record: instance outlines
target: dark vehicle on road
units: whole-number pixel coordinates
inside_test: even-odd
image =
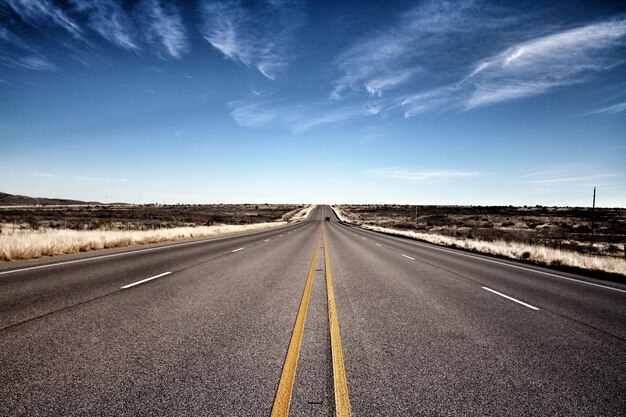
[[[325,221],[330,221],[330,217],[326,216],[325,219]]]

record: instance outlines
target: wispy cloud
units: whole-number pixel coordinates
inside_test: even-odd
[[[47,0],[6,0],[7,4],[25,21],[36,26],[43,24],[49,25],[51,23],[56,25],[64,29],[75,37],[80,38],[82,35],[82,31],[79,25],[72,20],[65,12],[64,10]]]
[[[55,71],[59,68],[55,64],[51,62],[44,57],[40,56],[32,55],[27,56],[22,56],[10,58],[0,56],[0,61],[9,67],[26,69],[40,71]]]
[[[626,19],[602,22],[562,31],[511,46],[501,53],[481,61],[464,81],[473,84],[475,88],[467,104],[467,108],[475,107],[543,93],[556,87],[583,82],[589,74],[609,69],[624,60],[611,54],[614,47],[624,44],[626,33]]]
[[[6,66],[14,68],[18,68],[41,71],[54,71],[58,69],[56,65],[50,61],[43,55],[16,34],[5,28],[0,27],[0,62]]]
[[[120,4],[111,0],[87,1],[89,0],[71,0],[71,3],[74,7],[74,12],[82,16],[90,27],[105,39],[119,47],[130,50],[136,50],[138,47],[131,34],[133,25],[131,20]]]
[[[437,109],[441,109],[450,105],[454,97],[456,97],[461,89],[458,84],[452,84],[432,89],[428,91],[418,93],[405,96],[400,103],[406,118],[413,116],[417,114]]]
[[[303,132],[316,127],[335,123],[358,117],[362,117],[375,114],[371,108],[358,106],[354,107],[331,105],[320,103],[276,104],[270,101],[237,101],[230,103],[231,114],[238,124],[248,127],[260,127],[270,125],[278,125],[297,133]]]
[[[553,184],[572,183],[576,183],[587,182],[611,178],[619,177],[619,174],[595,174],[597,175],[575,176],[563,177],[542,179],[529,181],[528,183],[533,184]]]
[[[451,108],[467,110],[478,107],[546,93],[558,87],[585,82],[596,73],[607,70],[624,61],[614,54],[615,49],[625,44],[626,36],[626,19],[591,24],[577,28],[559,31],[547,36],[538,37],[509,47],[495,55],[478,61],[466,77],[456,82],[405,97],[402,102],[406,118],[433,109]],[[606,112],[619,112],[621,107],[617,106],[603,109]]]
[[[335,109],[319,113],[309,117],[305,112],[302,117],[296,122],[293,128],[295,133],[302,132],[319,126],[336,123],[348,120],[356,117],[375,114],[369,109],[347,107],[345,108]]]
[[[543,170],[541,171],[537,171],[522,175],[521,174],[521,178],[529,178],[542,176],[551,175],[552,175],[556,172],[552,170]]]
[[[376,177],[398,180],[409,182],[426,182],[436,180],[456,179],[472,177],[476,177],[482,175],[481,173],[473,171],[443,170],[429,170],[417,171],[408,169],[392,168],[382,168],[369,171],[370,174]]]
[[[20,37],[8,29],[0,26],[0,42],[13,47],[29,51],[33,51],[33,48],[29,46],[27,42],[26,42]]]
[[[287,66],[290,58],[289,53],[289,44],[292,33],[299,24],[298,9],[297,3],[277,1],[261,2],[255,10],[246,8],[240,1],[205,2],[203,8],[205,20],[203,30],[204,39],[230,59],[256,69],[267,78],[274,80],[277,74]]]
[[[173,3],[157,0],[143,0],[135,4],[113,0],[69,0],[61,6],[49,0],[7,0],[8,7],[4,11],[9,11],[28,25],[39,28],[43,32],[46,27],[60,27],[81,43],[69,42],[59,33],[54,34],[65,48],[72,49],[72,53],[78,53],[83,45],[88,45],[93,53],[94,45],[89,38],[92,31],[115,46],[131,51],[138,51],[148,44],[158,53],[175,58],[179,58],[190,49],[185,27],[178,9]],[[23,42],[7,28],[21,26],[16,19],[7,20],[6,28],[0,28],[0,41],[12,44],[15,49],[21,48],[23,53],[3,54],[2,64],[31,69],[53,69],[52,63],[45,64],[46,60],[41,53],[36,53],[28,43]]]
[[[84,176],[71,176],[40,172],[28,172],[27,175],[35,177],[39,177],[46,178],[67,180],[78,181],[93,182],[108,183],[116,183],[120,184],[129,182],[129,180],[125,178],[96,177]]]
[[[368,93],[381,97],[385,90],[388,90],[394,88],[403,84],[410,80],[413,75],[418,70],[414,69],[405,69],[403,70],[393,71],[389,73],[370,80],[367,80],[364,85]]]
[[[599,109],[589,113],[587,114],[615,114],[619,113],[624,112],[626,111],[626,102],[622,102],[610,106]]]
[[[624,61],[616,50],[626,44],[626,19],[619,17],[573,27],[546,24],[545,18],[517,12],[507,6],[490,5],[486,2],[466,0],[458,2],[440,1],[427,1],[400,15],[393,24],[359,40],[338,56],[334,64],[339,76],[335,79],[330,98],[338,101],[348,95],[392,98],[384,106],[391,110],[401,110],[406,117],[434,110],[455,109],[464,110],[546,93],[563,86],[586,82],[599,72],[608,70]],[[600,110],[607,113],[623,111],[624,106],[616,106]],[[424,86],[421,90],[410,94],[405,91],[416,85]]]
[[[150,40],[157,40],[165,49],[168,54],[175,58],[180,58],[184,53],[188,51],[188,44],[183,23],[179,12],[171,3],[164,6],[157,0],[151,0],[147,6],[147,12],[151,19],[148,34]]]
[[[478,36],[487,37],[496,28],[510,23],[511,19],[497,10],[470,0],[457,1],[425,1],[398,17],[395,23],[359,40],[337,58],[335,66],[340,75],[335,81],[331,95],[331,99],[340,99],[349,92],[359,93],[364,91],[376,97],[408,83],[417,73],[426,78],[431,77],[433,69],[449,71],[456,67],[456,63],[467,59],[467,53],[473,49],[460,45],[463,41],[472,44]]]

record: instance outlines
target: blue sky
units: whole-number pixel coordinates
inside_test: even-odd
[[[274,202],[547,205],[590,205],[594,185],[598,187],[598,205],[626,207],[626,4],[617,1],[499,3],[478,1],[356,2],[293,2],[289,1],[231,2],[100,1],[4,0],[0,5],[0,191],[35,196],[150,203]]]

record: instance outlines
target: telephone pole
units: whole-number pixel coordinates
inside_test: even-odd
[[[591,246],[589,247],[593,247],[594,243],[594,236],[595,216],[595,209],[596,191],[596,187],[594,187],[593,199],[592,212],[591,231]]]

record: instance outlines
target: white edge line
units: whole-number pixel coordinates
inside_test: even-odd
[[[120,288],[124,289],[127,289],[146,282],[165,276],[171,274],[171,272],[166,272],[161,274],[148,278],[129,284],[125,285]]]
[[[402,254],[402,256],[412,260],[414,260],[416,259],[412,257],[405,254]]]
[[[584,284],[603,288],[624,293],[626,293],[626,290],[581,280],[560,275],[520,266],[487,258],[482,256],[477,256],[452,250],[433,244],[427,244],[408,237],[405,239],[399,238],[394,236],[365,229],[362,229],[366,232],[372,233],[380,236],[407,243],[411,243],[420,246],[432,249],[481,260],[487,262],[494,263],[514,268],[554,277]]]
[[[482,288],[493,293],[510,300],[520,304],[534,310],[538,310],[540,309],[531,305],[521,301],[514,298],[501,293],[487,287],[482,286]]]
[[[191,242],[174,243],[156,247],[132,250],[123,252],[105,255],[99,255],[87,258],[53,263],[5,271],[0,271],[0,275],[22,272],[32,270],[83,262],[91,261],[119,256],[123,256],[146,252],[160,250],[177,247],[231,239],[251,235],[262,232],[269,231],[266,229],[264,230],[256,231],[219,237],[211,237],[204,239]]]
[[[231,251],[231,253],[237,252],[242,250],[246,248],[244,247],[242,247]]]

